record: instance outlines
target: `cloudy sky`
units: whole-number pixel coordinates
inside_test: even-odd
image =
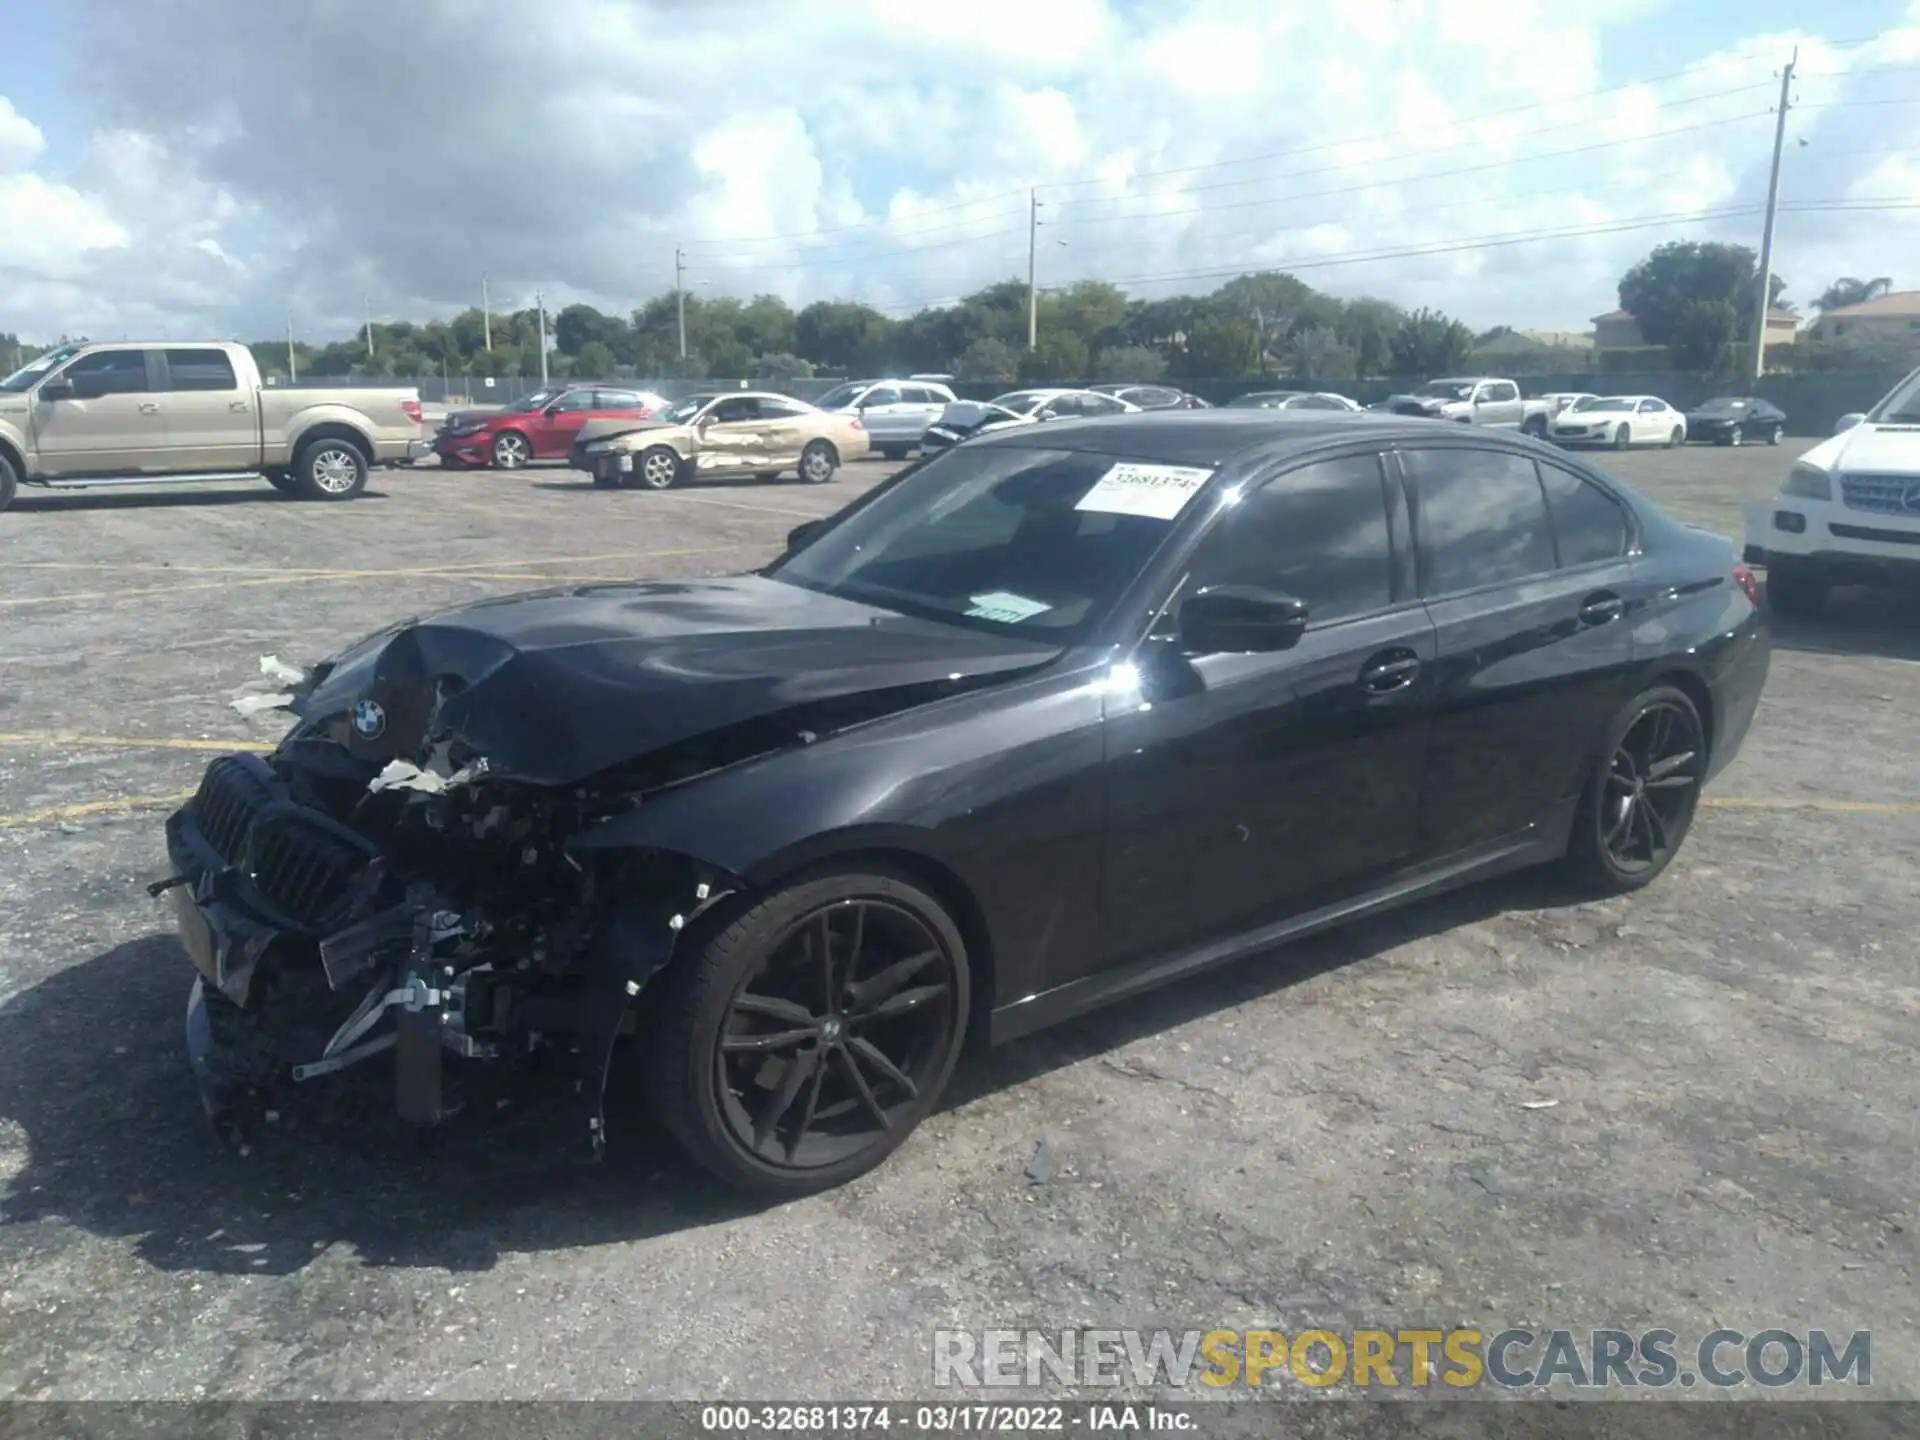
[[[862,298],[897,314],[1027,269],[1029,187],[1038,187],[1040,282],[1109,277],[1144,295],[1208,289],[1245,268],[1289,267],[1323,289],[1447,307],[1475,324],[1573,328],[1612,306],[1618,273],[1661,239],[1723,238],[1758,244],[1778,67],[1799,47],[1775,267],[1801,305],[1842,273],[1920,286],[1920,0],[1339,0],[412,0],[90,0],[86,5],[9,4],[0,64],[0,328],[28,336],[149,334],[345,336],[359,321],[364,295],[376,318],[420,318],[477,303],[484,275],[497,307],[581,299],[620,311],[673,285],[675,248],[704,292]]]

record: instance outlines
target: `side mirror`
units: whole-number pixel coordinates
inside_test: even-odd
[[[825,519],[806,521],[790,530],[786,538],[786,547],[789,552],[801,550],[828,527]]]
[[[46,401],[75,398],[76,389],[73,381],[65,376],[57,376],[43,383],[38,390],[38,398]]]
[[[1187,650],[1194,653],[1266,653],[1287,650],[1298,643],[1306,627],[1310,606],[1298,598],[1259,587],[1224,585],[1202,588],[1182,602],[1178,617],[1180,637]]]
[[[1836,435],[1849,430],[1864,422],[1866,415],[1861,412],[1850,412],[1841,416],[1836,423],[1835,430]]]

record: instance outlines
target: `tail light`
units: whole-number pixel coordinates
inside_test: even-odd
[[[1760,599],[1757,579],[1750,568],[1745,563],[1737,563],[1732,569],[1732,578],[1751,602],[1757,605]]]
[[[864,424],[857,418],[853,418],[849,422],[853,430],[858,431],[864,431]]]
[[[403,413],[411,424],[420,425],[424,423],[423,410],[420,401],[414,400],[403,400],[400,407]]]

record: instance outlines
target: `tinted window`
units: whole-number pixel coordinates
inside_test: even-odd
[[[881,406],[901,403],[901,390],[891,387],[876,387],[865,395],[862,404],[869,406]]]
[[[643,408],[643,402],[638,392],[621,390],[598,390],[596,394],[595,408],[606,410],[619,410]]]
[[[810,407],[800,403],[768,397],[760,399],[757,403],[760,418],[789,418],[811,413]]]
[[[732,397],[718,401],[709,412],[709,418],[720,423],[751,421],[759,416],[759,402],[753,397]]]
[[[1111,485],[1098,496],[1091,492],[1126,457],[1046,449],[965,446],[940,453],[901,482],[885,490],[769,572],[790,583],[950,623],[1070,642],[1104,617],[1170,532],[1175,520],[1121,511]]]
[[[1556,565],[1552,529],[1533,462],[1524,456],[1478,449],[1407,449],[1402,458],[1417,497],[1417,530],[1423,590],[1429,596],[1457,592],[1553,571]]]
[[[1089,394],[1077,397],[1078,413],[1084,415],[1100,415],[1116,413],[1123,413],[1125,403],[1110,396]]]
[[[1656,412],[1664,408],[1661,402],[1654,400],[1645,400],[1640,403],[1638,407],[1639,412],[1644,413]]]
[[[571,391],[563,395],[554,407],[556,413],[575,413],[593,411],[597,406],[597,392],[589,389],[580,389]]]
[[[1483,392],[1483,399],[1498,402],[1507,402],[1518,398],[1517,387],[1510,382],[1503,382],[1488,385]]]
[[[1205,585],[1237,584],[1267,587],[1306,601],[1314,624],[1381,609],[1391,602],[1391,568],[1388,524],[1378,456],[1365,455],[1318,462],[1280,476],[1254,491],[1222,516],[1199,546],[1193,559],[1186,593]]]
[[[1620,504],[1589,481],[1556,466],[1545,464],[1538,467],[1553,519],[1561,566],[1572,567],[1621,557],[1627,549],[1629,530],[1626,513]]]
[[[144,351],[135,350],[99,352],[83,356],[62,373],[74,382],[77,391],[87,395],[101,395],[146,392],[149,388]]]
[[[214,349],[170,349],[165,350],[170,389],[174,391],[229,391],[238,389],[238,381],[228,356],[222,351]]]

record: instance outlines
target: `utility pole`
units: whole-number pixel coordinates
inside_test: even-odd
[[[684,361],[687,357],[686,318],[683,253],[681,247],[676,246],[674,258],[675,274],[675,287],[678,316],[678,348],[679,358]]]
[[[1790,90],[1797,61],[1797,45],[1781,73],[1781,86],[1776,116],[1776,125],[1759,263],[1758,291],[1752,341],[1753,345],[1749,379],[1756,383],[1764,373],[1767,322],[1771,309],[1771,266],[1786,118],[1791,104]]]
[[[365,314],[366,332],[366,338],[369,366],[375,363],[375,346],[373,324],[370,311],[370,302],[367,296],[363,291],[363,309]]]
[[[548,386],[548,360],[544,308],[542,292],[537,289],[535,293],[538,330],[538,339],[542,389]]]
[[[289,368],[289,383],[297,382],[297,361],[295,352],[294,329],[290,315],[287,321],[287,344]]]
[[[483,319],[483,343],[485,351],[491,355],[490,300],[487,277],[482,277],[483,303],[482,307]]]
[[[1037,348],[1037,241],[1038,211],[1040,204],[1037,199],[1037,187],[1031,187],[1030,192],[1029,264],[1028,326],[1027,348],[1030,352]]]

